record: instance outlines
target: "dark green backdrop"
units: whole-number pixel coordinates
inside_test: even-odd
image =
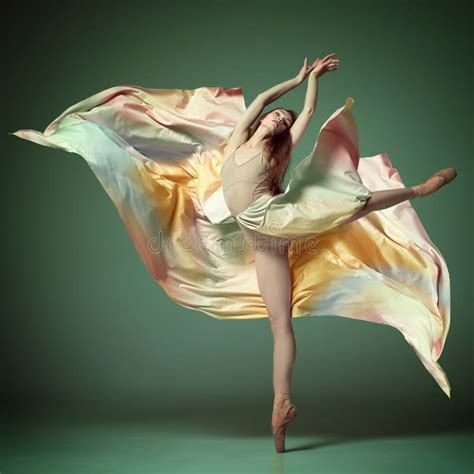
[[[8,407],[79,401],[120,403],[125,408],[155,407],[161,399],[176,404],[202,401],[270,407],[271,401],[272,340],[268,320],[220,321],[174,304],[164,293],[144,267],[111,201],[80,156],[26,142],[6,133],[25,128],[42,130],[67,107],[105,88],[125,84],[156,88],[243,87],[247,106],[257,93],[295,75],[305,59],[336,52],[342,67],[320,78],[317,108],[313,122],[293,156],[298,160],[309,154],[321,125],[350,95],[355,99],[354,114],[359,125],[361,157],[386,151],[407,185],[414,185],[442,167],[455,166],[459,173],[455,183],[424,200],[412,201],[431,238],[446,258],[452,283],[452,324],[441,362],[452,384],[452,401],[445,396],[400,333],[390,327],[342,318],[318,317],[295,319],[298,354],[293,380],[294,398],[301,408],[364,422],[369,418],[412,421],[415,415],[433,425],[466,426],[472,422],[472,203],[472,81],[469,10],[454,2],[332,2],[272,1],[251,2],[75,2],[42,2],[36,7],[11,6],[8,19],[9,36],[4,55],[6,66],[2,172],[3,231],[2,396]],[[303,104],[306,82],[276,102],[280,106],[299,109]]]

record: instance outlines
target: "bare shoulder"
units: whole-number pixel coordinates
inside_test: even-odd
[[[249,133],[248,129],[241,130],[236,128],[233,132],[228,142],[224,148],[223,155],[224,153],[224,161],[241,145],[245,143],[248,139]]]

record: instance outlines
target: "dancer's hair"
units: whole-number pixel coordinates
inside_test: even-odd
[[[278,109],[285,110],[292,116],[292,124],[282,132],[276,135],[272,136],[266,145],[265,149],[267,157],[268,165],[266,170],[264,179],[260,186],[273,195],[284,193],[283,184],[283,180],[288,169],[291,157],[291,151],[293,147],[291,139],[290,127],[295,121],[298,115],[295,111],[281,108],[282,107],[276,107],[261,115],[250,129],[248,139],[256,132],[262,120],[273,111]]]
[[[262,188],[267,192],[273,195],[281,194],[284,192],[283,185],[284,178],[289,166],[293,145],[291,140],[290,126],[280,133],[271,137],[265,147],[265,149],[268,165],[263,180],[258,189]],[[261,115],[249,129],[247,140],[249,140],[257,130],[264,118],[269,114],[275,110],[285,110],[292,116],[292,125],[299,115],[293,110],[285,109],[280,107],[276,107]],[[225,147],[232,133],[219,145]]]

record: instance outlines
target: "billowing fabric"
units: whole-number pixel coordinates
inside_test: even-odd
[[[400,188],[405,186],[386,153],[360,159],[357,128],[351,109],[354,102],[351,97],[322,125],[312,152],[296,165],[284,194],[276,196],[263,195],[234,218],[225,204],[220,179],[224,140],[229,136],[247,108],[241,88],[202,87],[193,90],[173,89],[153,89],[134,86],[117,86],[102,91],[70,107],[51,123],[43,133],[33,130],[19,130],[13,135],[39,144],[79,154],[84,158],[115,205],[138,252],[152,276],[172,300],[185,307],[197,310],[218,319],[247,319],[268,317],[264,301],[259,293],[252,245],[245,245],[245,238],[238,224],[268,235],[286,236],[292,239],[289,254],[292,277],[292,317],[333,315],[388,325],[399,330],[446,395],[450,398],[450,385],[446,374],[437,362],[443,350],[450,323],[450,279],[445,259],[430,239],[409,200],[384,210],[373,212],[357,220],[344,223],[363,206],[374,190]]]

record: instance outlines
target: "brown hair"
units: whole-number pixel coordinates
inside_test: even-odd
[[[257,120],[254,126],[249,129],[249,133],[248,140],[256,132],[261,122],[267,115],[276,110],[285,110],[292,116],[292,124],[281,133],[272,136],[266,145],[265,149],[267,160],[267,167],[265,171],[265,177],[261,185],[263,189],[273,195],[281,194],[284,192],[283,185],[283,181],[290,162],[291,155],[291,151],[293,147],[290,130],[291,126],[295,121],[298,115],[295,111],[276,107],[261,115]]]

